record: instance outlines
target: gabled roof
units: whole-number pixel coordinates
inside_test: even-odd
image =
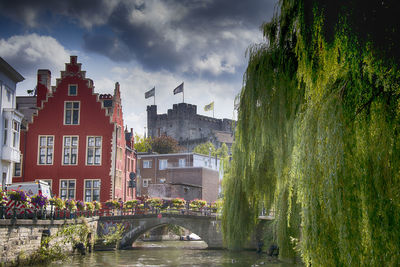
[[[19,73],[12,67],[1,57],[0,58],[0,71],[4,72],[10,79],[17,83],[18,82],[20,82],[24,80],[24,77]]]

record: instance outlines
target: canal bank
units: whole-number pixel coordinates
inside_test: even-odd
[[[66,235],[58,235],[59,232],[69,226],[86,225],[88,233],[96,233],[97,227],[98,217],[93,217],[91,218],[85,218],[58,220],[9,219],[4,219],[0,220],[0,264],[7,265],[22,263],[31,257],[34,253],[38,252],[43,245],[46,238],[51,238],[51,242],[46,245],[48,246],[52,246],[59,243],[62,251],[67,253],[72,251],[73,248],[71,242],[64,243]]]

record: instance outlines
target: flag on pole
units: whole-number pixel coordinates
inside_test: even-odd
[[[183,92],[184,88],[184,83],[183,82],[173,90],[174,95],[178,93]]]
[[[152,88],[152,89],[146,92],[145,93],[145,99],[149,98],[153,96],[155,96],[155,87]]]
[[[214,110],[214,101],[209,104],[204,106],[204,111],[207,111]]]

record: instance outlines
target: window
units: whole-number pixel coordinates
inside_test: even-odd
[[[16,177],[21,177],[22,171],[21,173],[22,165],[23,156],[24,155],[20,154],[20,161],[19,163],[15,162],[14,165],[14,171],[13,176]]]
[[[165,183],[166,181],[166,179],[164,178],[160,178],[159,181],[161,183]]]
[[[100,201],[100,180],[96,179],[94,180],[85,180],[85,202]]]
[[[8,119],[4,119],[4,135],[3,144],[6,145],[7,145],[8,129]]]
[[[78,101],[66,101],[65,104],[65,108],[64,115],[65,113],[64,124],[67,125],[75,125],[79,124],[79,120],[80,102]]]
[[[143,168],[152,168],[152,160],[144,160],[143,163]]]
[[[76,136],[64,136],[63,145],[63,165],[77,165],[78,142],[78,137]]]
[[[20,123],[14,120],[13,121],[13,126],[12,130],[13,140],[13,147],[15,148],[19,148],[19,141],[20,127]]]
[[[64,200],[69,199],[75,199],[75,193],[76,181],[74,180],[60,180],[60,198]]]
[[[185,158],[181,158],[180,160],[179,158],[179,167],[185,167],[186,163],[186,159]]]
[[[163,170],[167,168],[167,163],[169,162],[165,159],[161,159],[160,161],[159,159],[159,170]]]
[[[68,95],[71,96],[77,96],[77,85],[73,84],[75,85],[70,84],[68,88]]]
[[[52,165],[53,163],[53,158],[54,140],[54,136],[39,136],[39,155],[38,164],[41,165]]]
[[[151,179],[143,179],[143,187],[148,187],[149,184]]]
[[[87,139],[87,165],[101,165],[101,157],[102,141],[102,137],[98,136],[88,136]]]

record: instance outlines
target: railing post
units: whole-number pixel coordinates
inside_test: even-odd
[[[5,207],[3,203],[1,205],[1,213],[0,216],[1,214],[1,219],[5,219]]]
[[[54,204],[50,203],[50,209],[51,207],[50,212],[50,219],[53,220],[54,219],[53,216],[53,205]]]
[[[16,213],[16,205],[14,205],[13,210],[13,219],[15,220],[17,216]]]

